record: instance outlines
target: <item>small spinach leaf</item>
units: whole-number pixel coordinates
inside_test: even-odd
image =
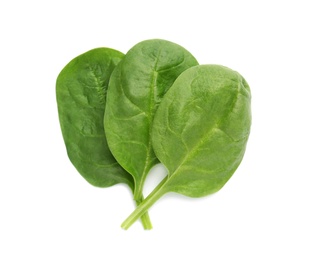
[[[225,67],[214,65],[202,65],[188,69],[178,77],[163,99],[155,115],[152,132],[152,140],[155,153],[158,158],[168,169],[168,175],[121,226],[126,229],[134,222],[137,217],[150,207],[162,196],[168,192],[175,192],[192,197],[202,197],[220,190],[233,174],[239,165],[243,157],[250,131],[251,121],[251,113],[250,104],[251,96],[249,86],[240,74]]]
[[[143,184],[147,174],[152,166],[158,162],[153,150],[150,136],[153,123],[153,118],[159,104],[165,94],[178,76],[188,68],[198,64],[196,60],[189,52],[179,45],[163,40],[156,39],[141,42],[130,49],[124,58],[117,66],[111,76],[107,98],[107,105],[104,122],[109,146],[113,154],[119,163],[134,177],[135,183],[135,188],[134,197],[137,202],[141,200]]]
[[[56,92],[60,124],[68,155],[72,163],[81,175],[90,183],[95,186],[102,187],[107,187],[122,182],[127,184],[133,189],[133,181],[131,177],[116,161],[113,157],[108,147],[102,122],[104,114],[106,99],[106,93],[110,75],[117,63],[123,58],[123,54],[115,50],[104,48],[98,48],[87,52],[75,58],[66,65],[57,78],[56,87]]]

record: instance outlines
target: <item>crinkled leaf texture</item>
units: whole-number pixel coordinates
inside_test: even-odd
[[[68,155],[72,163],[81,175],[90,183],[95,186],[106,187],[119,183],[126,183],[133,189],[133,179],[117,162],[112,155],[108,147],[103,123],[106,100],[106,94],[110,76],[115,67],[121,60],[125,56],[121,52],[107,48],[98,48],[89,51],[75,58],[66,65],[57,78],[56,87],[56,92],[60,124]]]
[[[135,179],[135,198],[139,200],[142,190],[144,180],[151,167],[158,162],[153,150],[150,136],[153,123],[153,117],[163,97],[178,76],[187,69],[198,64],[195,58],[186,50],[182,47],[174,43],[163,40],[156,39],[141,42],[130,49],[124,58],[117,66],[111,76],[107,98],[107,106],[105,114],[105,126],[108,143],[113,154],[117,160]]]

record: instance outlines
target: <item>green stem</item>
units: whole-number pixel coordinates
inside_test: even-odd
[[[141,221],[143,226],[145,230],[150,230],[152,229],[152,225],[148,212],[145,212],[141,217]]]
[[[138,219],[141,218],[154,203],[168,191],[164,189],[166,181],[167,181],[168,177],[165,177],[158,185],[149,195],[146,199],[141,202],[141,203],[131,214],[122,224],[121,227],[126,230]]]
[[[139,182],[136,182],[134,193],[134,199],[136,202],[137,207],[144,201],[143,192],[143,187],[147,173],[143,173],[142,177]],[[152,229],[152,225],[148,212],[146,212],[142,215],[141,216],[141,221],[143,226],[145,230],[149,230]]]
[[[146,230],[150,230],[152,229],[152,225],[148,212],[145,212],[141,217],[141,221],[144,229]],[[136,203],[137,207],[142,203],[144,199],[142,195],[142,199],[141,200],[137,200]]]

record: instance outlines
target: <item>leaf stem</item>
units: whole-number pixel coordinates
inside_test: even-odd
[[[152,225],[148,212],[145,212],[141,217],[141,221],[143,226],[145,230],[150,230],[152,229]]]
[[[161,197],[168,191],[164,189],[166,181],[167,181],[168,177],[165,177],[157,186],[148,196],[146,199],[141,202],[141,203],[122,224],[121,227],[126,230],[138,219],[143,217],[149,208]]]
[[[142,218],[140,218],[144,229],[146,230],[150,230],[152,229],[152,225],[148,212],[146,212],[140,217]],[[144,200],[143,195],[141,195],[141,199],[137,200],[136,201],[137,208]]]
[[[136,202],[137,207],[144,201],[143,190],[143,186],[147,174],[145,173],[143,173],[142,177],[139,182],[136,182],[134,193],[134,199]],[[148,213],[147,211],[140,217],[143,226],[145,230],[149,230],[152,229],[152,224]]]

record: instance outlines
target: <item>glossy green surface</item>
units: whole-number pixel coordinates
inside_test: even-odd
[[[103,125],[103,120],[106,102],[106,95],[109,79],[112,72],[115,67],[125,55],[113,49],[103,48],[98,48],[89,51],[75,58],[66,65],[57,78],[56,87],[56,93],[60,124],[68,155],[72,163],[78,171],[87,181],[93,185],[101,187],[107,187],[119,183],[126,183],[133,189],[133,179],[116,161],[109,150],[106,139],[105,132]]]
[[[143,183],[149,171],[158,161],[153,150],[151,140],[151,132],[153,124],[153,117],[163,97],[178,76],[187,69],[198,64],[196,60],[189,52],[179,45],[163,40],[154,39],[141,42],[130,49],[124,58],[117,66],[111,76],[107,98],[107,106],[105,116],[105,127],[109,146],[113,154],[119,163],[134,177],[135,183],[135,199],[139,201],[142,194]]]
[[[155,152],[160,161],[166,166],[169,172],[169,178],[166,185],[168,190],[192,197],[201,197],[217,191],[228,181],[242,160],[250,131],[251,120],[250,103],[251,96],[249,86],[240,74],[225,67],[214,65],[202,65],[186,70],[176,81],[164,99],[156,114],[154,121],[152,138]]]

